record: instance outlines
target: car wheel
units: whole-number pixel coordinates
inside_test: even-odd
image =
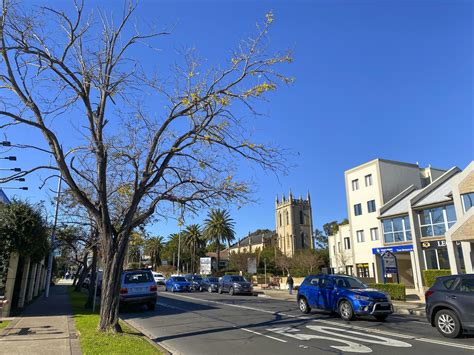
[[[210,293],[214,292],[212,290],[212,288],[210,285],[208,288],[208,292]]]
[[[229,295],[232,296],[235,294],[234,288],[232,286],[229,290]]]
[[[305,314],[309,313],[311,310],[311,309],[306,299],[307,298],[301,297],[298,302],[300,311]]]
[[[223,293],[222,287],[219,287],[218,289],[218,293],[221,294]]]
[[[444,336],[450,338],[454,338],[458,337],[461,333],[462,329],[458,318],[456,314],[452,311],[447,309],[444,309],[437,312],[435,318],[435,325],[439,332]]]
[[[339,314],[342,319],[346,321],[349,321],[354,320],[355,316],[352,305],[351,304],[349,301],[343,300],[339,305],[338,310],[339,308]]]
[[[156,304],[154,303],[149,303],[147,306],[149,311],[154,311],[156,307]]]
[[[375,316],[374,316],[377,321],[382,322],[386,320],[388,316],[389,315],[377,315]]]

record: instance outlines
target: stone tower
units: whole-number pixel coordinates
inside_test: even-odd
[[[309,192],[306,199],[302,199],[301,195],[298,199],[294,199],[290,190],[288,198],[283,194],[280,202],[277,194],[275,205],[276,207],[276,223],[277,245],[282,253],[290,257],[294,255],[295,251],[305,249],[314,249],[312,234],[313,227],[312,222],[312,217],[311,202]]]

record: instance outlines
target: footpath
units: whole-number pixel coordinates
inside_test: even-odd
[[[44,295],[39,296],[34,302],[30,304],[20,316],[13,319],[9,325],[2,331],[0,331],[0,354],[20,354],[51,355],[62,354],[81,355],[79,340],[77,336],[67,289],[71,285],[71,281],[67,280],[62,280],[56,285],[51,287],[49,297],[45,299]]]
[[[398,314],[413,315],[422,317],[426,317],[425,305],[422,301],[418,300],[409,300],[407,301],[392,301],[394,308],[394,312]],[[292,301],[296,302],[296,297],[297,291],[295,291],[290,296],[287,290],[269,289],[262,289],[259,287],[254,287],[255,294],[256,292],[258,297],[265,297],[288,301]]]

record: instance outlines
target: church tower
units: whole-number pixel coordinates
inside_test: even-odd
[[[292,257],[296,251],[304,249],[314,249],[312,234],[313,229],[311,203],[309,192],[306,199],[302,199],[301,195],[298,199],[294,199],[290,189],[288,198],[283,194],[280,202],[278,195],[275,202],[276,210],[276,223],[277,245],[283,254]]]

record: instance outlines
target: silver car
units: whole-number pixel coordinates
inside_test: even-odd
[[[124,306],[132,304],[147,305],[149,310],[154,310],[156,305],[157,297],[157,286],[152,273],[150,270],[127,270],[122,273],[120,296],[120,306]]]

